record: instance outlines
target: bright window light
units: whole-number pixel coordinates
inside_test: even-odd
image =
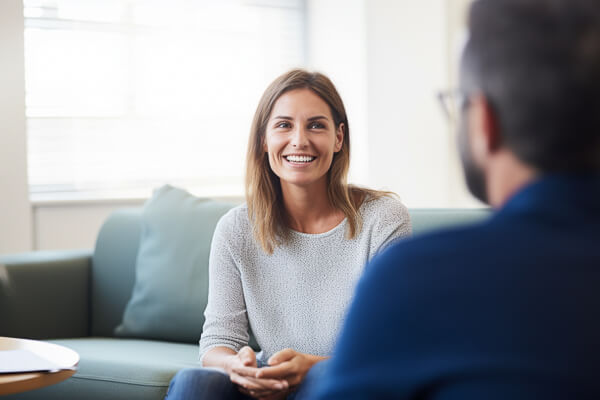
[[[241,195],[243,191],[244,157],[251,120],[260,96],[270,81],[288,69],[305,65],[305,8],[302,0],[178,0],[24,0],[25,30],[26,102],[30,194],[33,200],[56,199],[146,197],[157,186],[167,183],[185,187],[200,195],[213,196]]]

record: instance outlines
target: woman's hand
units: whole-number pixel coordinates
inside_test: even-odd
[[[283,380],[287,381],[290,389],[293,389],[300,384],[312,366],[318,362],[327,358],[298,352],[291,349],[284,349],[274,354],[268,361],[269,366],[257,370],[255,377],[262,380],[267,379]]]
[[[255,398],[276,399],[279,394],[287,393],[288,385],[287,380],[266,378],[263,379],[255,377],[260,369],[257,367],[256,356],[253,350],[249,347],[245,345],[237,354],[229,356],[225,370],[229,375],[232,382],[238,385],[240,391]]]

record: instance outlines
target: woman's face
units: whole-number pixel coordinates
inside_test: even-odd
[[[331,165],[334,153],[339,151],[342,147],[343,137],[343,125],[336,127],[332,117],[330,109],[326,102],[309,89],[297,89],[285,93],[275,103],[268,121],[265,136],[264,150],[268,153],[268,157],[271,169],[280,178],[282,185],[289,184],[301,186],[306,186],[321,182],[326,179],[326,175]]]

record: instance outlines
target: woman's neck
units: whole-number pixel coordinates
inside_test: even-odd
[[[333,207],[329,200],[327,192],[327,183],[324,179],[323,181],[310,186],[303,186],[291,185],[281,182],[283,198],[283,202],[286,218],[286,223],[288,227],[294,230],[305,233],[321,233],[329,231],[342,222],[345,216],[341,211]]]

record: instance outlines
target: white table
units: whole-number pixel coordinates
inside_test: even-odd
[[[76,368],[79,362],[79,355],[74,351],[63,346],[41,341],[4,337],[0,337],[0,351],[11,350],[27,350],[56,364],[64,369],[53,372],[34,372],[22,373],[0,374],[0,395],[12,394],[40,388],[58,383],[69,378],[76,372]]]

